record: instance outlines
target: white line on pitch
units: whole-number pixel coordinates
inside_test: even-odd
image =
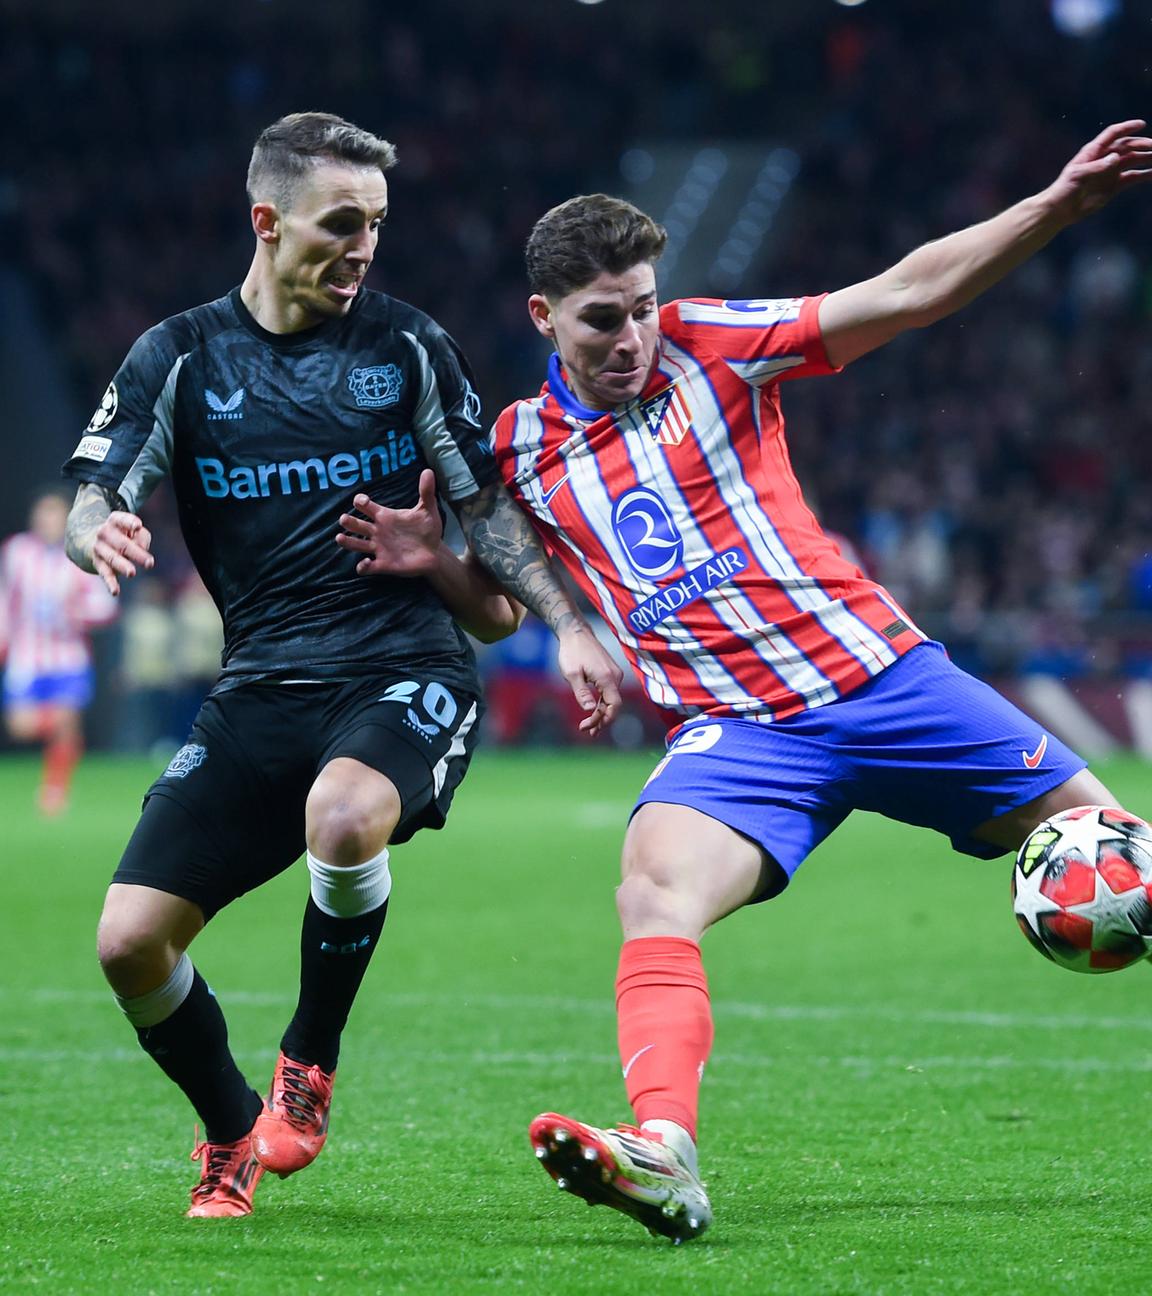
[[[871,1005],[808,1005],[762,1004],[718,999],[712,1003],[715,1016],[766,1022],[851,1022],[882,1021],[897,1024],[929,1024],[1013,1030],[1030,1028],[1048,1030],[1087,1029],[1139,1031],[1152,1030],[1152,1015],[1111,1016],[1090,1014],[1036,1014],[941,1010],[906,1011]],[[582,999],[559,996],[503,995],[440,995],[413,993],[368,993],[363,997],[376,1004],[398,1008],[487,1010],[512,1013],[536,1011],[611,1016],[612,999]],[[109,991],[43,987],[25,991],[0,987],[0,999],[30,1003],[112,1003]],[[296,1003],[296,994],[231,990],[222,985],[215,987],[225,1011],[232,1007],[290,1007]]]
[[[725,1084],[725,1068],[749,1068],[767,1074],[775,1070],[793,1068],[852,1071],[873,1073],[972,1072],[1041,1070],[1071,1074],[1152,1074],[1152,1056],[1119,1060],[1079,1057],[988,1056],[954,1055],[919,1057],[914,1055],[869,1057],[859,1055],[786,1057],[782,1059],[771,1054],[744,1054],[717,1052],[709,1062],[708,1087]],[[616,1054],[521,1051],[404,1051],[395,1058],[397,1066],[484,1068],[514,1067],[527,1068],[615,1067],[620,1064]],[[62,1049],[0,1048],[0,1064],[50,1065],[135,1064],[144,1056],[139,1050],[127,1048],[91,1049]],[[273,1063],[273,1051],[239,1050],[235,1055],[239,1064],[253,1068]]]

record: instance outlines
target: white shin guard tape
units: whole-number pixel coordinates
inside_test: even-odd
[[[194,977],[194,968],[188,953],[183,953],[167,980],[154,990],[138,997],[115,996],[118,1005],[133,1027],[144,1028],[155,1026],[169,1018],[185,1000],[191,988]]]
[[[353,867],[335,867],[316,859],[311,852],[307,852],[307,864],[311,880],[311,895],[315,903],[324,913],[337,918],[354,918],[368,913],[380,907],[389,897],[392,881],[389,869],[389,853],[386,847],[375,857]]]

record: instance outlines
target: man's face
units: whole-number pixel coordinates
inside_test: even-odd
[[[556,300],[534,293],[528,305],[536,329],[554,342],[576,397],[590,409],[612,409],[637,397],[645,386],[655,358],[659,335],[659,318],[653,265],[643,262],[618,275],[603,270],[591,283]]]
[[[275,213],[274,268],[275,281],[283,306],[301,319],[300,327],[348,312],[375,254],[379,229],[387,213],[387,183],[379,169],[335,162],[320,162],[301,178],[286,210],[272,209]]]
[[[44,544],[57,546],[64,542],[69,505],[63,498],[54,494],[47,494],[38,499],[33,506],[30,517],[30,526],[32,531]]]

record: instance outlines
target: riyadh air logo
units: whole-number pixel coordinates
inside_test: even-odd
[[[190,743],[179,749],[170,762],[162,776],[164,778],[184,778],[191,772],[203,764],[207,756],[206,748],[200,744]]]
[[[651,489],[639,487],[625,493],[615,504],[612,516],[613,529],[630,565],[637,574],[650,580],[667,574],[680,564],[684,546],[683,539],[663,499]]]
[[[223,399],[210,389],[205,389],[204,394],[205,402],[209,411],[207,417],[208,421],[232,420],[243,419],[243,404],[245,396],[245,389],[241,387]]]
[[[357,406],[364,408],[383,408],[394,404],[398,401],[404,377],[396,364],[355,368],[347,375],[347,384],[354,397]]]

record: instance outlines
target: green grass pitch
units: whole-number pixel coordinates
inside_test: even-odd
[[[627,1118],[610,1007],[617,941],[612,892],[624,819],[653,758],[583,750],[574,754],[481,752],[446,828],[394,851],[394,909],[345,1039],[329,1146],[315,1166],[285,1182],[266,1176],[250,1219],[199,1223],[181,1217],[193,1179],[191,1110],[140,1052],[108,996],[95,962],[93,930],[103,891],[151,772],[147,762],[90,759],[80,770],[72,812],[50,824],[31,813],[37,767],[29,758],[0,763],[3,883],[0,911],[0,1288],[59,1293],[583,1293],[1114,1293],[1143,1281],[1151,1190],[1143,1111],[1152,1065],[1148,969],[1084,978],[1047,965],[1016,932],[1008,897],[1009,861],[967,861],[930,834],[859,814],[812,857],[784,898],[733,917],[704,939],[718,1033],[702,1096],[702,1162],[717,1220],[700,1242],[673,1250],[625,1219],[558,1193],[530,1156],[525,1127],[535,1112],[553,1107],[599,1124]],[[224,1005],[239,1062],[263,1089],[294,998],[297,937],[307,878],[301,865],[214,921],[193,952]],[[1099,771],[1132,810],[1150,812],[1147,766],[1121,761]]]

